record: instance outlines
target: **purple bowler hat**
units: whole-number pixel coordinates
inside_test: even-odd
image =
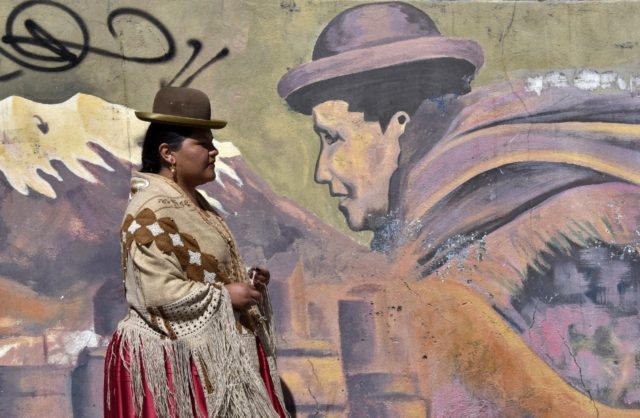
[[[361,5],[348,9],[332,19],[319,36],[315,45],[311,61],[293,68],[283,76],[278,85],[278,92],[294,110],[308,114],[312,106],[318,103],[318,98],[313,96],[337,86],[348,86],[354,76],[367,77],[373,80],[372,87],[388,78],[406,77],[408,82],[415,83],[423,79],[435,86],[449,82],[446,77],[452,72],[471,80],[484,61],[482,48],[474,41],[442,36],[429,16],[419,9],[403,2],[387,2]],[[434,66],[435,61],[440,65]]]

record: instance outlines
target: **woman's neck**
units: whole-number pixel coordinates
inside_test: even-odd
[[[174,174],[170,170],[166,168],[162,168],[158,174],[164,177],[177,184],[189,198],[195,206],[201,206],[197,198],[197,192],[195,186],[191,186],[183,183],[178,177],[177,182],[174,178]]]

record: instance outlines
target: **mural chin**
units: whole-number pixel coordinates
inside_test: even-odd
[[[386,208],[373,209],[365,205],[357,199],[347,198],[343,198],[337,208],[344,216],[349,228],[355,231],[374,231],[382,225],[384,224],[386,217]]]
[[[338,207],[339,211],[343,214],[349,227],[350,228],[355,231],[362,231],[368,229],[367,220],[368,215],[366,213],[358,204],[357,200],[352,199],[347,197],[341,199]]]

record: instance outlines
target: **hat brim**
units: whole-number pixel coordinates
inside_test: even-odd
[[[429,36],[394,42],[349,51],[316,60],[297,66],[284,75],[277,86],[280,97],[285,98],[298,91],[314,84],[351,75],[384,68],[430,60],[445,58],[452,58],[467,61],[475,67],[476,72],[484,64],[483,50],[477,42],[470,40],[437,36]]]
[[[154,123],[169,125],[198,128],[221,129],[227,125],[227,121],[214,119],[201,119],[169,115],[150,112],[144,112],[136,111],[135,114],[138,119]]]

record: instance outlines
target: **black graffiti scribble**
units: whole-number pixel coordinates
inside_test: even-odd
[[[229,48],[224,47],[212,58],[201,66],[188,77],[180,84],[180,87],[188,87],[198,75],[208,67],[229,54]],[[191,38],[187,43],[194,48],[191,56],[182,68],[178,72],[170,82],[165,84],[164,82],[159,83],[162,86],[171,86],[175,81],[191,64],[199,54],[201,47],[200,41]]]
[[[0,82],[8,81],[18,77],[22,75],[22,70],[17,70],[6,74],[0,75]]]
[[[165,86],[171,86],[175,82],[177,78],[181,76],[183,73],[192,63],[199,54],[202,48],[202,44],[199,40],[195,39],[188,39],[187,44],[193,48],[192,54],[187,61],[183,66],[176,74]],[[165,85],[163,82],[161,85]]]
[[[91,46],[89,31],[81,16],[69,7],[51,0],[31,0],[16,6],[8,16],[5,26],[5,35],[0,39],[7,48],[0,47],[0,54],[21,67],[40,72],[62,72],[76,67],[91,53],[106,57],[139,63],[152,64],[164,63],[173,59],[176,53],[175,42],[172,35],[164,24],[146,11],[129,7],[115,9],[107,16],[107,27],[113,38],[117,39],[123,36],[126,27],[117,32],[114,23],[119,19],[127,23],[126,17],[135,17],[145,21],[158,32],[165,46],[165,52],[155,56],[132,56]],[[37,6],[48,6],[58,9],[68,16],[81,34],[80,42],[59,39],[32,18],[24,19],[24,26],[29,36],[19,36],[15,34],[16,23],[21,15]],[[194,49],[190,58],[167,85],[172,85],[194,61],[202,49],[202,42],[196,39],[191,39],[186,43]],[[228,49],[225,47],[184,81],[180,86],[187,86],[205,69],[228,54]],[[0,82],[10,80],[23,75],[22,70],[17,70],[0,76]]]
[[[115,38],[121,36],[123,32],[117,33],[114,26],[116,19],[123,16],[134,16],[145,20],[160,33],[166,45],[166,52],[160,55],[150,57],[128,56],[119,52],[115,52],[91,46],[88,28],[80,16],[69,7],[49,0],[32,0],[21,4],[12,10],[7,19],[5,26],[5,35],[1,38],[2,42],[13,49],[13,54],[0,46],[0,54],[21,66],[35,71],[48,72],[58,72],[68,70],[80,64],[90,52],[107,57],[142,63],[158,63],[167,61],[173,58],[175,54],[175,43],[171,34],[165,26],[156,18],[142,10],[130,8],[120,8],[113,11],[108,15],[107,26],[111,35]],[[26,19],[23,24],[30,36],[18,36],[14,34],[14,28],[17,18],[24,12],[34,6],[52,6],[62,11],[70,17],[82,34],[82,42],[75,42],[58,39],[33,19]],[[41,48],[45,53],[25,49],[22,45],[29,45]]]
[[[189,86],[198,75],[207,68],[214,63],[228,55],[229,51],[227,47],[222,48],[216,55],[204,64],[183,82],[181,85],[183,87]]]
[[[37,128],[44,134],[47,134],[49,130],[49,128],[48,123],[43,120],[39,115],[32,116],[38,120]]]

